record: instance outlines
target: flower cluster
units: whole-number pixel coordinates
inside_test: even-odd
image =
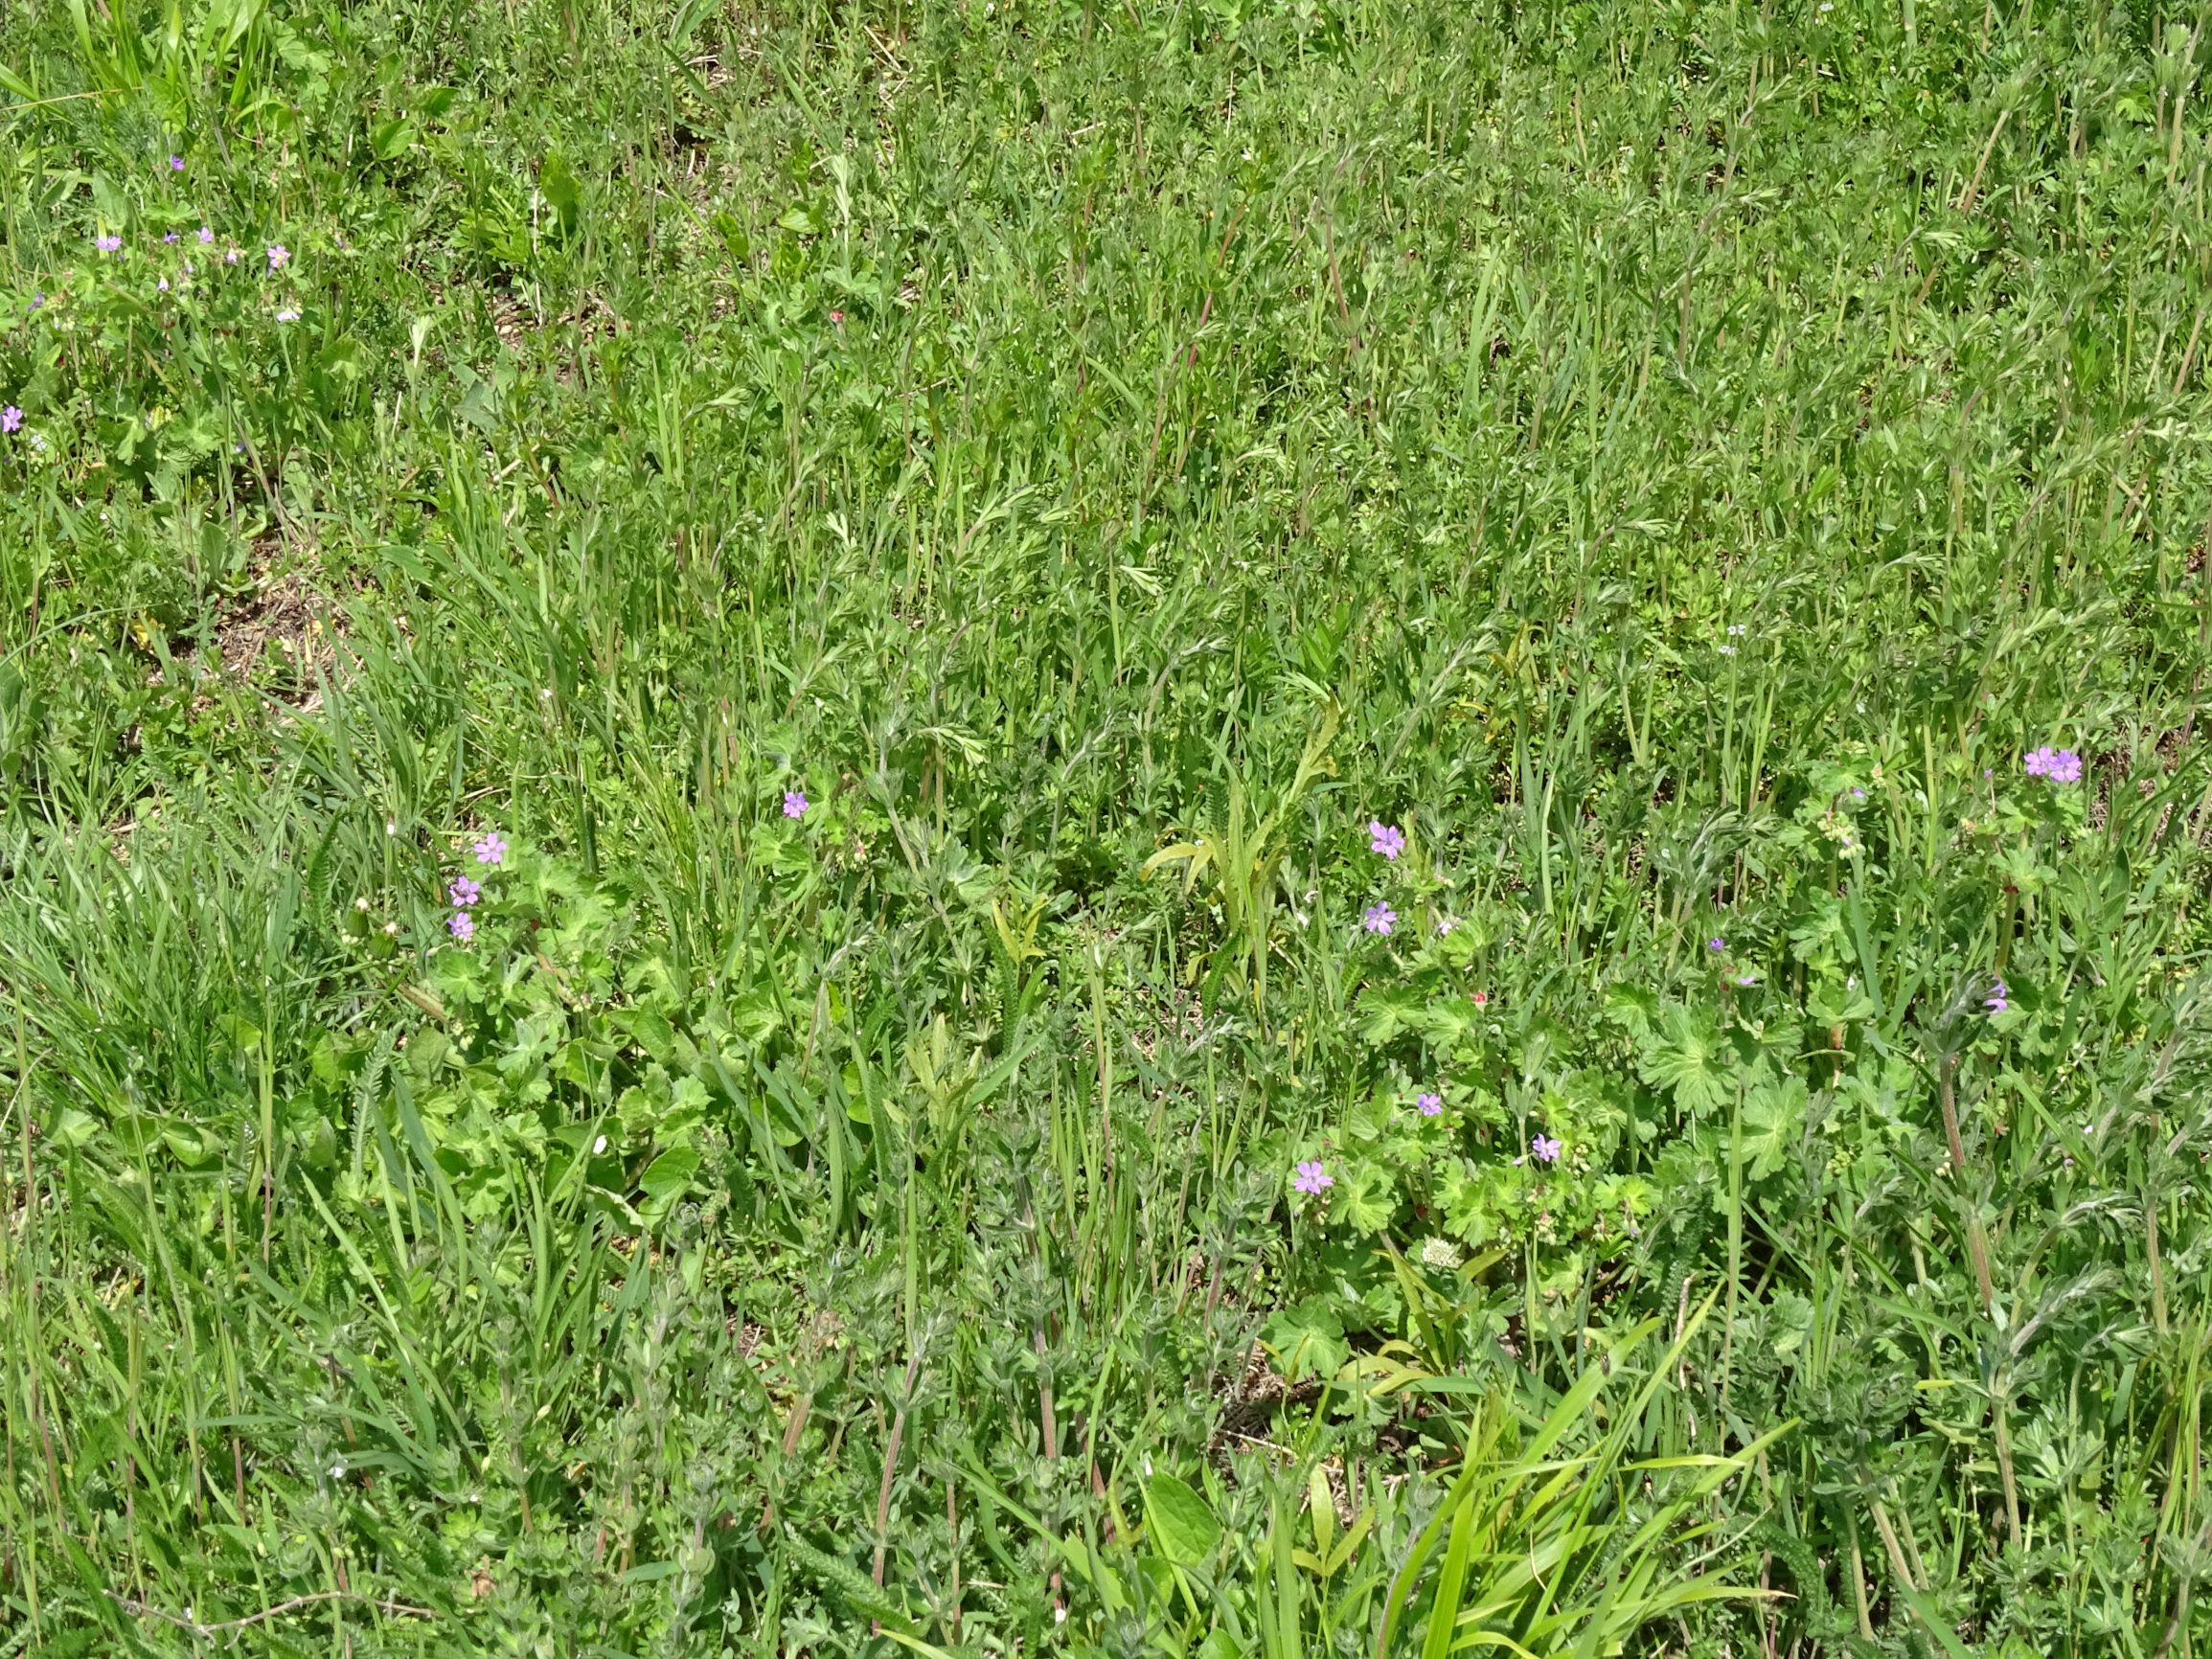
[[[2005,1012],[2009,1007],[2009,991],[2004,980],[2000,977],[1994,980],[1991,991],[1985,1000],[1985,1007],[1991,1014]]]
[[[483,888],[478,879],[461,874],[451,880],[447,889],[447,899],[455,907],[446,923],[449,932],[456,941],[466,943],[473,939],[477,927],[470,909],[482,899]],[[493,830],[481,834],[471,845],[471,852],[479,866],[497,867],[506,861],[510,845],[504,836]]]
[[[2080,754],[2067,749],[2055,748],[2045,745],[2029,752],[2023,759],[2023,766],[2029,776],[2044,778],[2055,784],[2072,784],[2080,781],[2083,773],[2083,762]]]

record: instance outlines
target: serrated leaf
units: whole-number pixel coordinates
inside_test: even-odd
[[[1735,1053],[1709,1012],[1692,1011],[1679,1004],[1670,1004],[1662,1011],[1656,1031],[1647,1033],[1639,1042],[1638,1074],[1653,1086],[1672,1089],[1677,1106],[1695,1116],[1716,1109],[1727,1101],[1731,1090]]]

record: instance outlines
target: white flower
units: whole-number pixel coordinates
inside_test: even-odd
[[[593,1147],[593,1154],[598,1155],[604,1152],[608,1144],[605,1135],[601,1135],[596,1140]]]

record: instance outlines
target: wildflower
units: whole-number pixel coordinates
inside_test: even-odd
[[[1320,1160],[1303,1160],[1297,1164],[1292,1182],[1293,1190],[1309,1195],[1318,1195],[1334,1185],[1334,1179]]]
[[[1471,999],[1474,1007],[1479,1010],[1487,1008],[1490,998],[1487,990],[1478,989],[1471,993]]]
[[[1451,1241],[1440,1237],[1433,1237],[1424,1241],[1419,1254],[1424,1264],[1441,1271],[1452,1271],[1460,1266],[1462,1258],[1459,1251]]]
[[[1985,1007],[1992,1014],[2005,1012],[2009,1007],[2009,990],[2004,981],[1999,978],[1995,980],[1990,993],[1985,999]]]
[[[297,309],[287,307],[275,312],[275,320],[281,323],[287,323],[297,321],[301,314]]]
[[[449,898],[454,905],[465,908],[477,903],[481,896],[481,886],[476,880],[462,875],[453,880],[449,888]]]
[[[185,170],[186,165],[184,158],[179,154],[171,153],[168,159],[169,170],[175,173]]]
[[[163,235],[162,240],[165,245],[175,244],[179,239],[179,234],[173,231]]]
[[[2042,777],[2055,784],[2070,784],[2078,782],[2082,776],[2083,764],[2080,755],[2074,751],[2042,746],[2023,756],[2023,767],[2030,776]]]
[[[1555,1138],[1540,1133],[1531,1142],[1531,1151],[1540,1161],[1548,1165],[1556,1163],[1563,1149],[1562,1142]]]
[[[266,247],[266,255],[269,270],[273,272],[285,266],[290,259],[288,250],[284,244],[272,244]]]
[[[1707,941],[1708,949],[1715,952],[1721,952],[1726,950],[1726,943],[1723,937],[1714,936]]]
[[[1441,938],[1448,936],[1457,924],[1453,918],[1446,917],[1438,920],[1435,925],[1436,935]]]
[[[209,226],[203,225],[197,231],[197,240],[202,245],[212,244],[214,238],[214,234]]]
[[[46,302],[46,297],[43,291],[34,291],[31,298],[29,309],[34,310],[42,308]]]
[[[1747,630],[1745,624],[1728,625],[1726,631],[1730,637],[1740,637],[1745,634]]]
[[[508,841],[496,831],[488,831],[474,842],[472,849],[475,858],[480,864],[495,866],[503,863],[509,849]]]
[[[236,264],[240,258],[239,249],[232,248],[225,253],[225,264]]]
[[[1720,654],[1726,656],[1734,656],[1737,652],[1737,648],[1731,645],[1722,645],[1718,648]]]
[[[1750,988],[1756,984],[1756,975],[1748,971],[1736,977],[1733,983],[1742,988]]]
[[[12,434],[20,429],[23,420],[23,414],[19,407],[11,404],[0,410],[0,433]]]
[[[171,285],[166,277],[158,280],[156,284],[158,292],[166,292],[170,290]]]
[[[465,943],[472,939],[475,929],[473,919],[466,910],[455,912],[449,920],[447,925],[450,933],[457,940]]]
[[[1397,914],[1387,902],[1378,901],[1363,913],[1363,925],[1368,933],[1387,936],[1391,933],[1397,920]]]
[[[829,314],[830,319],[833,325],[841,328],[844,320],[844,314],[841,309],[832,309]]]
[[[1851,789],[1851,793],[1855,799],[1863,801],[1866,797],[1866,793],[1863,787],[1855,786]]]
[[[103,253],[119,253],[122,246],[122,239],[119,235],[110,235],[105,234],[95,237],[96,248]]]
[[[593,1154],[598,1155],[604,1153],[608,1144],[607,1137],[603,1134],[596,1138],[593,1148]]]
[[[1425,1091],[1417,1095],[1416,1103],[1417,1110],[1424,1117],[1431,1118],[1441,1115],[1443,1108],[1443,1102],[1439,1094],[1431,1091]]]
[[[1388,860],[1395,860],[1404,850],[1404,837],[1401,829],[1373,820],[1369,827],[1372,851]]]
[[[784,815],[789,819],[799,819],[809,807],[809,801],[803,792],[795,790],[787,790],[784,795],[783,807]]]

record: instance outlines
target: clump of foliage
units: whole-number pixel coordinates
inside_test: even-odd
[[[0,49],[0,1652],[1331,1653],[2186,1655],[2212,1640],[2204,1483],[2210,776],[2199,724],[2212,655],[2203,29],[2132,7],[1589,5],[942,3],[795,8],[13,0]]]

